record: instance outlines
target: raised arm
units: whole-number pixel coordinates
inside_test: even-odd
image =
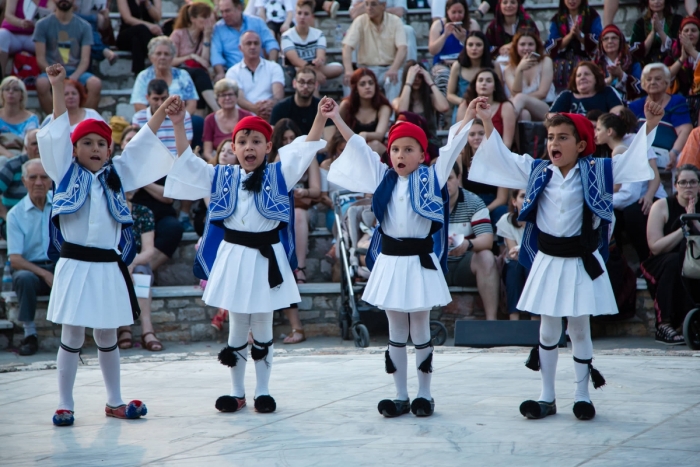
[[[647,152],[654,140],[656,133],[656,129],[664,114],[663,107],[647,98],[644,108],[646,122],[638,132],[632,142],[624,153],[617,156],[612,160],[613,168],[613,180],[615,184],[652,180],[654,177],[654,172],[648,162]]]
[[[467,142],[468,133],[473,121],[473,113],[467,112],[463,120],[453,125],[449,130],[447,143],[439,151],[439,156],[434,166],[441,188],[445,185],[456,160]],[[470,116],[471,119],[467,120]]]
[[[56,64],[46,68],[46,72],[53,89],[53,99],[54,111],[53,120],[39,131],[37,138],[42,164],[47,174],[54,182],[59,183],[68,170],[73,158],[73,146],[70,139],[70,124],[65,104],[64,93],[64,81],[66,77],[66,72],[62,65]]]

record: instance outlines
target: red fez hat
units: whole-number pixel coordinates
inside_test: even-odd
[[[235,138],[237,133],[242,130],[248,130],[257,131],[263,134],[267,141],[270,141],[273,129],[267,121],[257,116],[248,116],[239,120],[234,129],[232,135],[232,139],[235,143]]]
[[[93,119],[86,119],[79,123],[73,131],[71,135],[71,141],[74,145],[79,140],[85,136],[92,133],[96,134],[107,140],[108,145],[111,145],[112,139],[112,130],[104,121]]]
[[[682,21],[680,27],[679,32],[683,30],[684,27],[688,24],[693,24],[697,26],[699,30],[700,28],[700,19],[699,19],[693,15],[692,15],[685,17]]]
[[[414,139],[418,142],[426,156],[428,155],[428,142],[426,134],[422,128],[412,123],[405,121],[399,121],[390,128],[388,138],[388,148],[390,149],[392,144],[396,139],[404,137],[409,137]]]
[[[571,119],[578,134],[581,141],[586,141],[586,147],[582,153],[580,153],[579,157],[585,157],[594,153],[596,149],[593,123],[583,115],[570,113],[560,113],[563,115]]]

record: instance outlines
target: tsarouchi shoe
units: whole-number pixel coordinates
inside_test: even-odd
[[[216,409],[222,412],[236,412],[240,410],[246,406],[246,401],[245,397],[238,397],[225,395],[218,398],[215,404]]]
[[[582,420],[590,420],[594,418],[596,413],[594,406],[591,402],[583,401],[576,401],[573,407],[573,412],[577,419]]]
[[[74,412],[70,410],[62,409],[58,409],[55,413],[53,417],[53,424],[56,426],[70,426],[74,424]]]
[[[269,395],[261,395],[254,399],[254,407],[257,412],[264,413],[273,413],[276,409],[276,403],[273,397]]]
[[[428,400],[424,398],[415,398],[411,404],[411,410],[413,414],[419,417],[423,417],[430,416],[434,413],[434,409],[435,405],[434,399]]]
[[[390,418],[396,417],[410,412],[410,400],[393,400],[385,399],[380,401],[378,405],[378,409],[379,413],[385,417]]]
[[[106,404],[105,411],[106,416],[121,419],[137,419],[147,414],[147,408],[145,404],[138,400],[133,400],[127,404],[123,404],[114,408]]]
[[[555,401],[550,402],[527,400],[521,404],[520,411],[522,415],[529,419],[541,419],[547,416],[556,414],[556,405]]]

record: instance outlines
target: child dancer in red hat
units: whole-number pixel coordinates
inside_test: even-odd
[[[117,327],[131,325],[140,313],[127,266],[135,255],[130,225],[134,224],[123,192],[139,189],[166,175],[175,161],[168,149],[155,135],[168,113],[174,124],[179,153],[188,147],[183,123],[185,106],[177,96],[170,97],[139,132],[121,155],[110,160],[111,129],[102,121],[86,120],[77,125],[71,136],[63,89],[66,72],[60,64],[46,68],[53,90],[54,120],[37,134],[42,165],[56,186],[53,197],[50,230],[49,257],[58,259],[46,319],[62,325],[61,342],[57,358],[59,386],[59,405],[52,422],[59,427],[74,424],[73,387],[76,375],[80,350],[84,341],[86,327],[93,327],[93,336],[98,347],[98,358],[107,391],[106,416],[118,418],[138,418],[146,414],[146,405],[136,399],[125,405],[121,397],[119,350],[117,344]]]
[[[362,137],[355,135],[339,115],[337,103],[331,101],[322,109],[325,116],[332,119],[347,142],[346,148],[330,169],[328,180],[348,190],[373,194],[373,210],[380,225],[373,236],[366,262],[372,271],[362,299],[386,311],[389,324],[389,345],[385,355],[386,371],[394,376],[396,395],[394,400],[386,399],[379,402],[378,411],[386,417],[395,417],[412,411],[416,416],[430,416],[434,410],[434,400],[431,395],[432,349],[429,321],[430,308],[449,304],[451,298],[444,276],[446,255],[449,202],[445,185],[457,157],[464,146],[474,112],[468,113],[463,121],[450,128],[447,145],[440,149],[440,155],[433,167],[424,165],[428,144],[426,134],[420,127],[408,122],[398,122],[389,131],[388,147],[393,169],[382,163],[378,154],[372,151]],[[410,335],[416,350],[416,363],[419,385],[417,397],[411,402],[408,395],[406,343]]]
[[[579,420],[591,420],[596,414],[589,395],[589,376],[596,389],[606,383],[603,377],[592,365],[593,352],[589,316],[618,313],[615,299],[605,266],[613,211],[612,201],[613,185],[653,179],[654,174],[646,158],[647,149],[654,140],[655,130],[664,113],[662,107],[648,100],[645,106],[646,123],[639,131],[626,152],[612,159],[601,159],[590,156],[595,150],[593,125],[583,115],[563,113],[551,115],[545,123],[548,132],[547,147],[549,160],[536,160],[528,155],[521,156],[510,152],[493,129],[490,107],[485,98],[476,98],[469,106],[484,123],[487,139],[479,148],[473,159],[469,175],[469,180],[526,191],[526,198],[517,220],[527,222],[518,260],[530,271],[517,308],[541,316],[539,345],[532,350],[526,366],[541,373],[542,389],[538,399],[523,402],[520,407],[521,415],[531,419],[540,419],[556,413],[555,392],[555,377],[558,354],[557,346],[562,332],[562,318],[566,316],[572,345],[575,375],[574,414]]]

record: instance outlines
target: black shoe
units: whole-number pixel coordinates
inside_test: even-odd
[[[429,401],[424,398],[415,398],[411,404],[411,410],[414,415],[421,417],[431,416],[434,412],[435,403],[433,398]]]
[[[393,400],[385,399],[380,401],[378,405],[378,409],[379,413],[385,417],[390,418],[396,417],[410,412],[410,400]]]
[[[36,335],[30,335],[23,339],[20,343],[19,351],[19,355],[24,356],[30,356],[35,354],[38,350],[38,339]]]
[[[556,400],[550,403],[542,401],[527,400],[520,405],[520,413],[525,417],[529,419],[541,419],[547,416],[556,414]]]
[[[655,335],[655,341],[662,344],[669,345],[685,345],[685,341],[683,336],[677,332],[671,325],[665,324],[661,324],[657,329]]]
[[[268,395],[261,395],[254,399],[254,407],[257,412],[264,413],[273,413],[276,409],[276,404],[275,399]]]
[[[590,420],[594,418],[596,413],[594,406],[591,402],[579,401],[574,403],[573,410],[574,414],[578,420]]]
[[[245,397],[241,398],[232,396],[222,396],[217,399],[215,406],[216,409],[222,412],[235,412],[241,409],[246,406],[246,401]]]

